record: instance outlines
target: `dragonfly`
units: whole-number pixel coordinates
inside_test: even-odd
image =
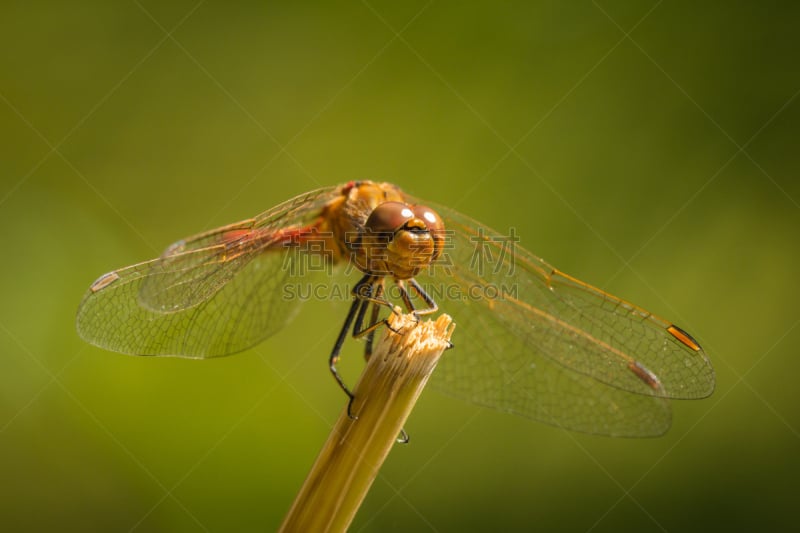
[[[345,271],[362,274],[348,295],[352,301],[329,358],[330,371],[352,402],[352,394],[335,368],[348,335],[366,337],[365,356],[370,357],[374,332],[387,322],[380,311],[394,312],[397,301],[418,317],[446,308],[460,328],[456,348],[440,361],[428,384],[445,393],[477,404],[571,430],[609,436],[642,437],[663,435],[671,425],[670,399],[699,399],[711,395],[715,385],[714,368],[700,345],[685,329],[564,273],[518,245],[518,236],[500,233],[448,207],[419,200],[392,184],[363,180],[303,193],[253,218],[188,237],[169,246],[160,257],[101,275],[88,289],[78,309],[76,325],[81,338],[104,349],[126,354],[207,358],[230,355],[254,347],[284,327],[295,314],[303,298],[293,296],[285,289],[300,280],[329,275],[328,266],[345,265]],[[309,268],[313,262],[327,268]]]

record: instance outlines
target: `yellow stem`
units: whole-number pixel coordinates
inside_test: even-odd
[[[443,351],[447,348],[454,326],[449,316],[441,314],[435,322],[430,320],[418,323],[412,316],[392,313],[389,318],[390,328],[385,328],[353,392],[355,397],[351,411],[358,419],[351,419],[344,409],[281,526],[280,532],[339,532],[347,529],[390,450]]]

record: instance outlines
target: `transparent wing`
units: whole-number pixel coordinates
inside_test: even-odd
[[[493,337],[473,328],[491,327],[492,323],[481,323],[466,312],[452,311],[456,321],[455,347],[442,357],[430,381],[432,387],[446,394],[480,405],[543,422],[561,428],[593,434],[623,437],[649,437],[663,435],[671,426],[671,411],[668,399],[631,393],[605,384],[590,377],[567,368],[532,350],[523,337],[511,336],[498,343]],[[524,358],[513,358],[508,355],[525,353]]]
[[[139,292],[140,304],[155,311],[170,312],[191,307],[207,300],[219,290],[258,254],[271,248],[284,249],[286,241],[291,238],[291,232],[306,228],[320,217],[320,210],[338,194],[338,188],[331,187],[302,194],[253,218],[196,235],[172,244],[165,251],[160,258],[151,262]]]
[[[174,355],[199,358],[227,355],[252,347],[277,331],[292,317],[298,300],[285,297],[282,289],[292,276],[305,272],[296,248],[285,246],[294,233],[318,222],[322,208],[338,195],[338,188],[325,188],[298,196],[252,219],[197,235],[171,245],[159,258],[108,273],[97,280],[86,293],[79,308],[76,321],[80,336],[91,343],[110,350],[137,355]]]
[[[430,383],[443,391],[477,403],[571,429],[593,433],[633,436],[659,435],[669,427],[670,417],[666,398],[702,398],[713,392],[714,371],[700,346],[681,329],[637,307],[561,273],[519,246],[513,233],[501,234],[444,206],[424,202],[438,211],[448,232],[447,245],[431,274],[416,278],[457,324],[456,348],[441,361]]]

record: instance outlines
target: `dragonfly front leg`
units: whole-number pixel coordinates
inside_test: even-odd
[[[383,296],[385,278],[381,277],[374,280],[372,285],[363,289],[362,293],[356,295],[355,289],[353,293],[355,296],[363,300],[365,304],[373,304],[373,309],[369,325],[363,328],[364,317],[366,314],[366,305],[360,310],[354,324],[353,331],[353,338],[359,338],[368,334],[368,345],[367,354],[371,353],[373,332],[380,326],[385,326],[394,332],[399,333],[398,331],[392,328],[387,319],[378,320],[379,306],[386,306],[394,313],[400,315],[394,305]],[[374,296],[372,293],[373,289],[375,292]]]
[[[425,315],[434,313],[438,311],[438,306],[431,296],[426,293],[425,291],[414,278],[409,278],[408,283],[414,291],[429,307],[420,310],[412,309],[415,315]]]
[[[410,278],[408,281],[410,285],[415,292],[429,307],[420,310],[412,309],[415,315],[416,316],[425,315],[437,312],[438,310],[438,306],[433,298],[425,292],[425,291],[414,278]],[[450,349],[454,347],[453,343],[448,340],[448,345],[447,349]],[[401,287],[401,288],[408,298],[407,292]]]

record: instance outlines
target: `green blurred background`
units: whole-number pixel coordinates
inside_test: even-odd
[[[575,434],[479,408],[427,391],[407,424],[412,443],[394,449],[353,525],[353,531],[632,531],[785,530],[795,523],[800,471],[798,280],[800,209],[798,4],[794,2],[387,2],[286,3],[120,1],[116,2],[3,2],[0,8],[0,296],[0,529],[8,531],[255,531],[276,529],[345,401],[324,364],[346,304],[310,302],[290,327],[245,355],[210,361],[126,357],[91,347],[77,338],[72,321],[87,285],[105,271],[153,257],[177,238],[256,214],[300,192],[361,177],[393,181],[415,195],[452,206],[496,228],[515,227],[525,246],[565,271],[678,322],[703,342],[717,370],[717,392],[705,401],[674,403],[674,427],[663,439],[625,440]],[[344,372],[353,382],[361,365],[358,344],[348,343]]]

